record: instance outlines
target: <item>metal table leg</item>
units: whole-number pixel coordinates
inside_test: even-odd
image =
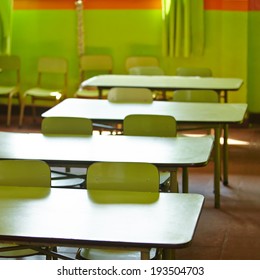
[[[220,138],[221,126],[219,125],[214,128],[215,133],[214,148],[214,185],[215,203],[215,208],[220,208],[220,186],[221,166],[220,147]]]
[[[177,193],[179,192],[178,187],[177,174],[177,170],[173,170],[175,171],[171,171],[170,174],[170,192]]]
[[[225,124],[223,128],[224,129],[224,133],[223,137],[224,139],[223,148],[223,184],[227,186],[228,184],[228,124]]]
[[[183,193],[187,193],[189,192],[188,187],[188,169],[187,167],[183,167],[182,170],[182,183]]]

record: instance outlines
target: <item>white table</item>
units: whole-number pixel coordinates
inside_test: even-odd
[[[132,250],[141,250],[143,259],[148,259],[149,248],[164,248],[169,258],[173,249],[186,247],[190,245],[199,219],[204,199],[202,195],[194,194],[152,193],[113,191],[93,191],[70,189],[52,189],[35,187],[10,187],[0,186],[0,243],[15,243],[28,246],[36,250],[43,246],[88,247],[123,247]],[[106,199],[109,195],[111,200]]]
[[[83,88],[89,86],[96,86],[99,90],[99,98],[102,98],[102,93],[103,89],[108,89],[114,87],[143,87],[148,88],[154,90],[171,91],[185,89],[197,90],[201,89],[208,90],[214,90],[218,92],[219,97],[222,91],[224,94],[224,102],[227,103],[229,91],[238,91],[243,84],[243,80],[239,78],[230,78],[208,77],[179,76],[158,76],[136,75],[117,75],[102,75],[96,76],[82,82],[80,87]],[[224,185],[228,185],[228,149],[227,145],[228,133],[228,123],[223,125],[224,134],[223,157],[223,181]]]
[[[64,166],[87,167],[94,162],[104,161],[123,162],[147,162],[152,163],[157,166],[160,170],[174,172],[176,168],[197,167],[205,166],[208,162],[213,144],[213,140],[210,136],[194,139],[187,137],[148,137],[126,136],[101,136],[97,135],[91,136],[45,136],[39,133],[22,133],[0,132],[0,159],[37,159],[45,161],[52,166]],[[171,182],[172,191],[176,192],[176,185],[173,176]],[[188,186],[188,181],[183,189],[187,190]]]
[[[170,91],[182,89],[204,89],[215,90],[218,92],[224,91],[224,97],[227,102],[227,91],[236,91],[240,89],[243,83],[243,80],[238,78],[229,78],[207,77],[168,76],[157,76],[135,75],[99,75],[86,80],[81,83],[81,88],[88,87],[98,87],[99,91],[99,98],[102,98],[102,89],[108,89],[114,87],[143,87],[148,88],[154,90],[159,90]]]
[[[230,78],[208,77],[179,76],[161,76],[133,75],[102,75],[96,76],[82,82],[80,87],[82,88],[90,86],[99,88],[99,98],[102,98],[102,89],[108,89],[114,87],[141,87],[148,88],[152,90],[172,91],[177,90],[185,89],[196,90],[202,89],[207,90],[213,90],[217,91],[220,97],[222,91],[224,94],[224,102],[227,103],[228,95],[227,97],[229,91],[238,91],[243,84],[243,80],[238,78]],[[228,124],[224,123],[223,126],[224,135],[223,156],[223,181],[224,185],[228,185],[228,146],[227,142],[228,136]]]
[[[106,100],[95,100],[70,98],[63,101],[43,114],[42,117],[59,116],[65,116],[84,117],[92,119],[94,121],[113,121],[117,122],[122,121],[127,115],[134,114],[148,114],[169,115],[174,116],[178,123],[183,123],[206,124],[215,129],[215,150],[214,159],[215,163],[214,178],[215,206],[218,208],[220,205],[220,171],[221,167],[220,150],[220,134],[222,125],[241,123],[243,120],[247,108],[247,104],[215,103],[196,103],[157,101],[149,104],[125,103],[112,103]],[[227,168],[228,156],[228,152],[227,137],[224,140],[224,163],[226,164],[224,167],[224,181],[227,181],[227,176],[228,172]]]

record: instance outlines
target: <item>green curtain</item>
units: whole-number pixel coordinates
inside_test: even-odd
[[[9,54],[11,50],[11,29],[13,4],[13,0],[0,0],[0,53],[5,54]]]
[[[162,47],[164,56],[173,57],[188,57],[192,54],[197,55],[202,55],[204,50],[204,0],[162,0],[162,17],[163,25],[162,34],[163,40]]]

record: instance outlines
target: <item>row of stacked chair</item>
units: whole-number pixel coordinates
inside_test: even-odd
[[[20,72],[21,66],[21,62],[19,57],[15,55],[1,55],[0,58],[0,97],[7,98],[7,126],[11,125],[12,103],[12,99],[17,98],[20,105],[20,109],[19,126],[22,126],[24,117],[25,106],[31,106],[34,119],[36,114],[35,108],[44,104],[47,106],[53,106],[68,96],[68,63],[66,59],[61,57],[40,57],[37,64],[37,80],[34,87],[27,90],[22,94],[20,93],[21,89],[21,76]],[[81,55],[79,62],[79,67],[80,77],[78,90],[74,94],[75,97],[82,98],[98,98],[98,88],[80,88],[80,83],[86,79],[99,74],[112,74],[113,70],[113,61],[111,56],[107,55]],[[127,58],[125,63],[127,72],[132,75],[164,75],[165,73],[161,67],[158,58],[147,56],[142,57],[131,57]],[[211,70],[207,68],[178,68],[175,75],[190,76],[212,76]]]

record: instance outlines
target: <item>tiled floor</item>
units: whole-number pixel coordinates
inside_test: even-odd
[[[177,250],[176,255],[177,259],[214,260],[222,259],[225,260],[260,260],[260,125],[254,125],[249,127],[235,128],[230,128],[229,135],[231,140],[236,140],[236,142],[231,142],[229,148],[229,186],[225,186],[221,185],[221,209],[214,209],[213,176],[213,163],[211,162],[205,168],[194,168],[189,170],[189,178],[190,192],[195,193],[202,193],[205,197],[205,203],[193,242],[190,247]],[[39,121],[36,125],[26,124],[23,129],[18,129],[15,125],[12,130],[25,131],[39,131]],[[72,248],[61,248],[69,255],[74,256],[76,249]],[[0,119],[0,130],[6,130],[2,119]]]

